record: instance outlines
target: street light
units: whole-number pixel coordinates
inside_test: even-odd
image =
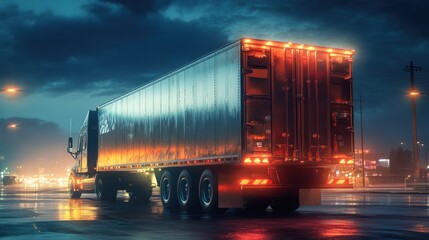
[[[14,95],[20,92],[20,89],[16,87],[7,87],[5,88],[0,90],[0,93],[3,93],[9,95]]]
[[[18,128],[18,124],[14,123],[10,124],[6,127],[10,129],[14,129]]]
[[[13,88],[10,88],[6,89],[6,92],[10,93],[14,93],[17,92],[17,89]]]
[[[429,171],[428,158],[428,153],[429,147],[425,146],[425,144],[420,142],[418,142],[419,146],[423,148],[423,150],[422,155],[423,153],[425,154],[424,157],[424,165],[422,169],[423,173],[423,178],[427,179],[427,175]]]

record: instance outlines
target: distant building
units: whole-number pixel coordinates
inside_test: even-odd
[[[383,159],[379,159],[377,165],[379,167],[389,168],[390,166],[390,159],[389,159],[381,158]]]

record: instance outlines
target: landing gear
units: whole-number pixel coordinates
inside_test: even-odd
[[[133,187],[130,193],[129,191],[130,200],[137,203],[144,203],[149,202],[149,200],[152,195],[152,188],[149,181],[149,183],[150,184],[146,183],[139,185],[133,186]]]

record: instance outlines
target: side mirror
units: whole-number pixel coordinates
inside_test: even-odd
[[[73,139],[74,138],[70,137],[68,139],[68,146],[67,151],[68,153],[72,153],[73,151]]]

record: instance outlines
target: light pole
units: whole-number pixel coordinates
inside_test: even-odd
[[[414,71],[418,71],[422,69],[420,68],[422,67],[414,66],[412,61],[410,61],[410,65],[404,67],[404,71],[410,72],[410,93],[411,101],[412,119],[412,123],[413,143],[413,147],[414,169],[414,177],[418,179],[419,173],[419,161],[418,152],[417,137],[416,114],[415,97],[420,94],[419,93],[415,91],[414,82]]]
[[[362,109],[362,97],[360,94],[360,101],[359,99],[360,105],[360,122],[361,140],[362,158],[362,186],[364,189],[365,185],[365,165],[364,148],[364,143],[363,132]]]
[[[428,158],[428,152],[429,148],[427,147],[426,146],[425,155],[425,159],[424,172],[424,176],[423,176],[426,180],[429,171]]]
[[[423,147],[421,148],[423,149],[422,154],[425,153],[424,162],[423,173],[424,171],[424,176],[426,179],[426,172],[428,168],[428,164],[427,160],[428,149],[425,145],[425,144],[419,141],[417,143],[419,147]]]
[[[426,168],[429,168],[428,161],[428,152],[429,148],[426,148],[426,154],[425,158]]]
[[[0,156],[0,171],[2,174],[3,170],[3,162],[5,159],[5,157],[4,156]]]
[[[15,87],[12,87],[11,86],[1,89],[0,90],[0,94],[12,95],[12,96],[16,94],[20,91],[19,88]],[[5,161],[5,157],[4,156],[0,156],[0,172],[4,173],[3,172],[3,162]],[[10,124],[6,127],[8,128],[12,128],[13,129],[17,128],[18,125],[16,124]]]

